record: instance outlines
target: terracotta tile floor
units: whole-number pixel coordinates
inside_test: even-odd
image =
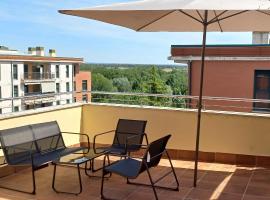
[[[200,163],[199,167],[198,182],[197,188],[192,188],[193,178],[193,162],[183,161],[173,161],[180,184],[180,192],[162,190],[158,189],[158,195],[160,199],[171,200],[178,200],[182,199],[191,200],[217,199],[224,200],[270,200],[270,169],[251,167],[244,167],[232,165],[205,163]],[[84,175],[82,170],[83,191],[79,196],[63,194],[57,194],[52,190],[51,185],[53,170],[53,166],[36,171],[37,189],[37,195],[29,195],[2,189],[0,189],[0,199],[20,200],[31,199],[47,200],[66,199],[87,199],[91,200],[100,199],[100,192],[101,178],[90,178]],[[150,200],[154,198],[151,188],[131,185],[127,185],[124,178],[114,175],[105,182],[105,194],[111,198],[138,200]],[[58,189],[69,191],[74,191],[78,190],[78,183],[75,169],[71,167],[58,167],[57,185]],[[1,179],[0,184],[11,185],[19,184],[24,188],[31,188],[31,174],[29,170],[25,170],[13,175]],[[167,160],[162,160],[161,165],[152,171],[153,176],[157,177],[168,170],[168,165]],[[170,177],[165,179],[159,184],[166,185],[174,185],[174,180]],[[136,181],[148,182],[147,175],[143,174]]]

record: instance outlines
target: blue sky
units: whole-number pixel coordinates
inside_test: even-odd
[[[86,19],[59,14],[56,10],[63,9],[87,7],[129,0],[0,0],[0,21],[1,27],[0,44],[15,49],[26,51],[29,46],[44,46],[46,51],[50,48],[56,49],[58,56],[83,57],[86,62],[105,63],[118,63],[163,64],[173,64],[172,61],[168,61],[167,58],[170,54],[170,45],[175,44],[200,44],[202,35],[199,33],[139,33],[123,28]],[[207,40],[208,44],[240,44],[251,43],[251,33],[209,33]]]

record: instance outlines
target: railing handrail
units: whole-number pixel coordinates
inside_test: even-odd
[[[54,79],[55,77],[55,73],[51,72],[24,72],[22,78],[25,80],[39,80],[50,79]]]
[[[97,103],[104,103],[103,102],[115,104],[145,105],[149,105],[161,107],[177,107],[182,108],[193,109],[197,107],[198,96],[184,95],[161,94],[141,93],[119,92],[93,91],[88,90],[86,91],[81,91],[60,92],[44,93],[40,92],[28,94],[26,92],[24,96],[4,98],[0,98],[0,102],[8,101],[13,100],[20,100],[25,101],[32,100],[37,101],[43,98],[60,97],[60,99],[56,99],[56,101],[62,101],[62,97],[66,100],[71,98],[71,96],[68,97],[64,95],[70,95],[77,98],[76,94],[81,94],[81,97],[78,97],[79,101],[83,101],[83,94],[90,95],[92,97],[90,101]],[[270,99],[255,99],[243,98],[221,97],[203,96],[203,109],[225,110],[227,109],[236,110],[243,110],[243,112],[264,111],[270,111]],[[146,97],[151,97],[164,98],[166,101],[157,101],[145,98]],[[145,97],[143,98],[123,98],[123,96],[129,97]],[[181,99],[181,101],[173,101],[176,99]],[[232,103],[223,104],[224,101]],[[264,103],[260,105],[255,103]],[[86,102],[88,102],[88,95]],[[73,102],[72,98],[70,102]]]

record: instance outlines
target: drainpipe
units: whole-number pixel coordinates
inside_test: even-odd
[[[75,73],[74,69],[74,65],[72,63],[71,67],[72,65],[71,70],[72,74],[71,72],[72,76],[72,79],[71,88],[70,88],[72,92],[72,96],[71,103],[73,102],[74,104],[73,99],[74,101],[74,90],[73,92],[74,86],[74,77]]]
[[[191,90],[192,92],[192,62],[190,59],[187,64],[188,64],[188,93],[191,97],[192,93]],[[190,97],[188,101],[189,103],[189,108],[191,108],[191,101]]]
[[[13,89],[14,85],[13,74],[13,63],[11,60],[10,64],[11,62],[11,92],[12,102],[11,100],[12,106],[12,112],[14,112],[14,93]]]

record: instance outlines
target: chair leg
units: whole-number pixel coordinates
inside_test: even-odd
[[[105,155],[104,160],[103,158],[103,163],[102,176],[101,191],[100,190],[101,194],[101,199],[106,199],[106,197],[105,197],[103,192],[104,188],[104,184],[105,174],[106,170],[105,172],[106,157],[109,157],[109,155]],[[108,160],[110,159],[108,158],[107,158]]]
[[[104,181],[105,177],[103,176],[105,176],[105,172],[103,171],[105,171],[103,168],[102,173],[102,177],[101,190],[101,199],[106,199],[103,192],[104,186]]]
[[[101,167],[97,169],[94,169],[94,159],[92,160],[90,160],[90,166],[91,167],[87,168],[87,163],[85,163],[85,168],[84,172],[85,170],[85,175],[89,176],[87,177],[93,177],[100,178],[103,176],[97,176],[89,174],[89,172],[87,171],[91,170],[92,174],[103,169],[105,167]],[[108,166],[110,163],[109,157],[108,156],[107,158]],[[109,173],[109,176],[105,176],[105,178],[109,178],[111,177],[111,173]]]
[[[33,189],[32,194],[36,194],[36,188],[35,175],[35,171],[33,165],[32,167],[32,171],[31,169],[32,173],[32,177]]]
[[[149,169],[147,165],[147,163],[145,163],[147,173],[149,177],[152,188],[155,196],[156,200],[158,200],[158,198],[154,183],[150,173]]]
[[[0,185],[0,188],[9,190],[23,193],[35,195],[36,193],[36,189],[35,174],[35,169],[32,165],[31,169],[32,181],[32,187],[33,187],[32,191],[29,192],[27,191],[17,189],[4,186]]]
[[[171,161],[171,159],[166,149],[165,151],[170,164],[174,177],[177,185],[176,190],[179,191],[179,182],[177,176],[175,172],[175,170]]]

